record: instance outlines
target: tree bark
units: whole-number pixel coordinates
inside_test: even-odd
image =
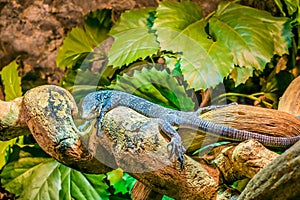
[[[132,195],[133,199],[138,200],[149,200],[147,199],[156,200],[161,200],[163,196],[164,195],[159,194],[155,192],[149,187],[145,186],[145,185],[138,181],[137,181],[132,190]]]

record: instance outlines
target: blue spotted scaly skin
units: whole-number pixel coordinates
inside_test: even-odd
[[[159,124],[161,129],[171,140],[169,144],[171,147],[170,157],[176,155],[181,164],[182,169],[184,166],[184,162],[183,155],[185,151],[179,135],[173,126],[178,126],[201,130],[225,138],[236,141],[242,141],[250,139],[254,139],[267,146],[276,147],[287,147],[297,142],[300,138],[300,136],[290,137],[277,137],[264,135],[257,133],[216,124],[198,117],[198,112],[186,112],[174,110],[160,106],[142,98],[124,92],[112,90],[104,90],[90,93],[83,99],[82,106],[82,118],[90,121],[86,121],[90,123],[93,119],[97,118],[98,135],[102,137],[101,128],[101,124],[105,113],[118,106],[124,106],[132,109],[147,117],[160,119]]]

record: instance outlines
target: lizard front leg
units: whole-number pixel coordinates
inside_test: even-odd
[[[102,99],[102,102],[100,103],[98,112],[97,119],[95,124],[95,128],[97,128],[97,133],[96,131],[97,136],[101,137],[102,139],[102,127],[101,127],[103,119],[104,119],[104,115],[111,110],[119,105],[120,98],[114,98],[108,97],[110,98],[106,98]]]
[[[104,118],[104,116],[108,111],[112,109],[112,107],[108,100],[106,101],[104,101],[99,110],[99,116],[98,114],[97,119],[94,126],[95,127],[97,132],[96,131],[96,135],[100,137],[101,139],[103,135],[102,134],[102,122]]]
[[[161,130],[170,138],[170,142],[168,143],[168,147],[171,146],[170,155],[170,159],[175,155],[178,159],[181,165],[180,168],[183,169],[184,167],[184,159],[183,155],[185,152],[186,151],[182,144],[181,138],[177,131],[176,131],[168,121],[163,119],[159,119],[159,125]]]

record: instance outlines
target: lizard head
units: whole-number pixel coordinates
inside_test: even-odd
[[[98,92],[94,92],[90,93],[84,97],[82,102],[81,105],[81,118],[83,119],[87,119],[87,120],[95,118],[98,116],[102,106],[102,101],[98,94],[96,93]]]

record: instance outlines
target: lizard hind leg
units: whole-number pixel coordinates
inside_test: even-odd
[[[184,167],[184,159],[183,155],[185,152],[186,151],[182,144],[181,138],[177,131],[176,131],[168,121],[161,119],[160,118],[159,123],[160,129],[170,138],[170,142],[168,143],[168,147],[171,147],[169,159],[170,159],[175,155],[178,159],[181,165],[180,168],[183,169]]]

